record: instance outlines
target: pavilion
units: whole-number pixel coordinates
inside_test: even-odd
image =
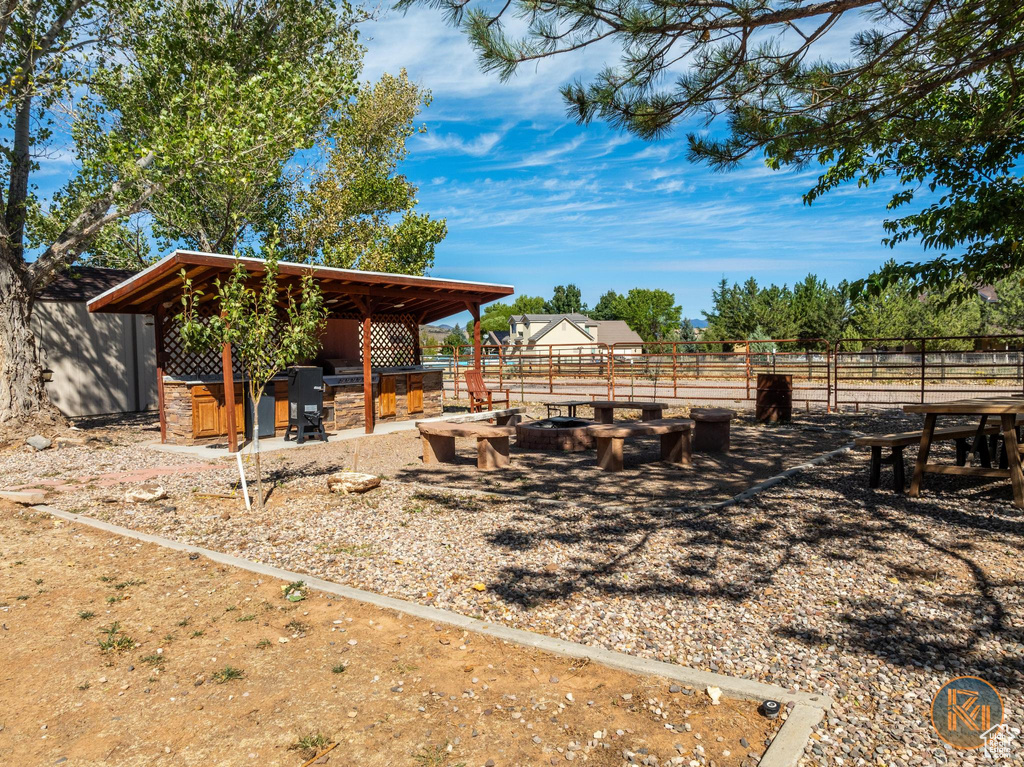
[[[362,365],[363,417],[367,434],[374,430],[374,406],[371,373],[375,365],[421,365],[419,327],[467,309],[473,318],[474,365],[479,369],[481,358],[480,305],[511,295],[513,286],[346,269],[278,261],[278,281],[281,286],[297,288],[302,277],[310,273],[323,293],[331,333],[331,322],[358,352]],[[217,312],[215,280],[226,278],[238,262],[244,265],[254,284],[263,277],[266,262],[260,259],[178,250],[87,302],[90,312],[153,315],[155,327],[156,357],[161,440],[167,442],[168,422],[164,377],[170,373],[201,373],[207,376],[219,375],[226,392],[234,390],[239,372],[227,343],[217,355],[194,355],[184,351],[176,331],[177,307],[181,306],[183,270],[195,289],[202,292],[201,315]],[[236,408],[225,406],[227,440],[231,451],[239,449]]]

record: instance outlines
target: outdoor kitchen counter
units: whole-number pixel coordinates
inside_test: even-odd
[[[227,414],[222,379],[215,376],[199,376],[187,377],[165,375],[163,381],[166,406],[167,443],[194,445],[221,442],[227,434]],[[375,418],[379,421],[391,421],[440,415],[442,411],[442,371],[419,366],[372,368],[372,381]],[[364,425],[363,375],[361,371],[324,376],[324,423],[328,430],[359,427]],[[283,436],[288,424],[288,376],[280,375],[272,379],[275,403],[275,433]],[[235,424],[239,433],[244,432],[244,379],[236,377],[234,381]]]

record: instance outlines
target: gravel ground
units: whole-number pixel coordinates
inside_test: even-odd
[[[213,497],[197,504],[194,491],[222,492],[233,476],[230,468],[162,476],[170,500],[136,507],[100,502],[107,490],[94,485],[54,496],[54,505],[86,512],[121,524],[376,591],[584,643],[803,690],[828,692],[837,703],[816,732],[803,760],[806,765],[988,764],[981,754],[948,750],[932,731],[929,710],[931,699],[945,682],[962,675],[979,675],[998,687],[1023,754],[1024,604],[1022,597],[1024,516],[1011,505],[1005,484],[931,476],[923,498],[912,499],[866,488],[866,456],[857,454],[806,473],[745,503],[709,511],[692,506],[671,509],[642,503],[615,509],[569,499],[560,505],[452,489],[442,479],[431,485],[386,481],[379,490],[362,497],[326,496],[322,490],[322,462],[291,465],[263,514],[240,512],[238,501]],[[27,478],[26,461],[69,465],[92,459],[75,447],[29,456],[24,449],[0,455],[0,468]],[[171,462],[127,443],[100,451],[110,471]],[[850,419],[820,417],[811,424],[886,431],[913,423],[891,413]],[[361,441],[361,469],[391,444],[378,438]]]

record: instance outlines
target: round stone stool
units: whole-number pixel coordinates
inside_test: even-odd
[[[723,408],[695,408],[690,411],[689,417],[695,422],[693,433],[692,448],[694,452],[717,453],[730,451],[730,421],[736,415],[734,411]]]

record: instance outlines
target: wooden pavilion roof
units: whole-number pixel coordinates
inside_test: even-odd
[[[330,316],[361,315],[368,306],[371,315],[406,314],[418,318],[419,323],[430,323],[464,310],[470,305],[480,305],[511,295],[514,291],[513,286],[365,271],[283,262],[278,262],[278,279],[281,284],[297,286],[302,276],[310,272],[320,286]],[[158,305],[179,305],[182,291],[181,270],[185,270],[194,287],[210,297],[214,294],[213,279],[226,277],[238,262],[242,263],[256,281],[265,273],[265,260],[242,258],[227,255],[178,250],[92,299],[87,304],[90,312],[152,314]]]

